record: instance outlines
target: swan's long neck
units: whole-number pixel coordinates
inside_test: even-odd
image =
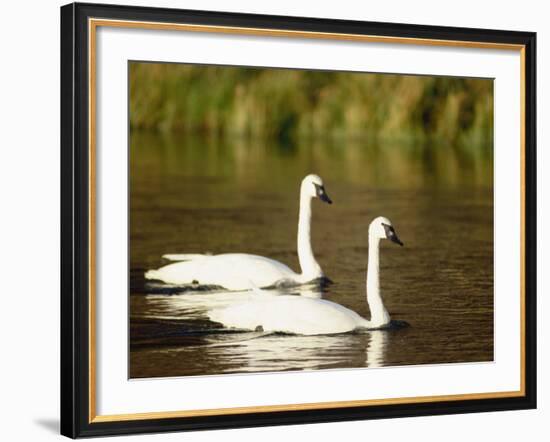
[[[379,277],[379,254],[380,238],[370,235],[369,236],[369,243],[367,275],[366,287],[367,295],[367,301],[371,314],[371,318],[369,322],[369,327],[379,327],[388,324],[390,321],[390,316],[383,303],[380,292]]]
[[[323,276],[323,273],[321,268],[314,257],[311,244],[311,198],[307,193],[302,190],[300,196],[300,205],[297,240],[298,257],[302,273],[301,278],[304,282]]]

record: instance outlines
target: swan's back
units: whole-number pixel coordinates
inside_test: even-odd
[[[343,333],[351,331],[364,325],[366,321],[353,311],[330,301],[291,295],[267,295],[264,297],[260,296],[256,299],[248,302],[213,310],[208,313],[210,319],[230,328],[254,330],[260,327],[266,332],[279,332],[306,335],[313,335]]]
[[[272,285],[282,280],[295,280],[300,277],[288,267],[277,261],[257,255],[245,254],[221,254],[212,256],[204,255],[198,255],[195,259],[169,264],[157,270],[153,270],[146,273],[146,279],[157,279],[167,283],[178,284],[185,284],[216,285],[231,290],[238,290],[249,289],[254,286],[265,287]]]

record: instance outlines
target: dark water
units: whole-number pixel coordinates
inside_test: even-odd
[[[292,144],[194,138],[133,132],[131,136],[130,255],[130,378],[270,371],[489,361],[493,360],[493,247],[492,148],[367,142],[308,142]],[[299,185],[307,173],[319,173],[334,204],[330,206],[313,200],[313,250],[326,275],[336,282],[324,290],[322,296],[370,317],[365,298],[368,224],[378,215],[390,218],[405,247],[383,241],[381,253],[381,292],[392,318],[410,323],[406,328],[315,337],[230,332],[207,320],[206,309],[247,299],[252,294],[245,292],[229,294],[212,291],[169,293],[145,285],[143,271],[163,265],[162,253],[246,252],[271,257],[299,270],[296,249]],[[312,289],[305,286],[302,294],[309,295]]]

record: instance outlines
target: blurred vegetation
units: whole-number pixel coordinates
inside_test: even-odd
[[[282,141],[308,138],[361,139],[368,137],[379,139],[444,140],[449,143],[493,145],[493,81],[485,79],[316,71],[264,68],[250,68],[131,62],[130,67],[130,128],[168,132],[177,131],[214,137],[232,135],[243,137],[276,139]]]

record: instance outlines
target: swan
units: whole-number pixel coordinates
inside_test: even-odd
[[[386,217],[378,217],[372,221],[369,227],[368,241],[369,241],[367,277],[366,281],[367,301],[371,314],[370,320],[365,319],[353,311],[334,302],[322,299],[317,299],[291,295],[266,295],[267,290],[262,290],[260,295],[249,301],[220,308],[214,308],[207,312],[209,319],[229,328],[252,330],[262,330],[266,332],[279,332],[303,335],[318,335],[344,333],[359,329],[378,329],[390,325],[391,318],[382,301],[379,283],[379,247],[381,239],[388,239],[402,246],[403,244],[398,237],[391,222]]]
[[[316,198],[331,205],[333,203],[327,194],[322,180],[318,175],[311,174],[303,178],[300,189],[300,203],[297,242],[299,263],[301,268],[301,273],[296,273],[287,266],[275,260],[257,255],[238,253],[232,253],[215,255],[193,254],[165,254],[163,258],[178,262],[167,265],[156,270],[150,270],[145,273],[145,278],[151,280],[159,280],[165,283],[176,284],[193,284],[218,286],[230,290],[246,290],[255,287],[265,287],[281,284],[299,285],[325,276],[312,251],[310,230],[311,224],[311,199]]]

